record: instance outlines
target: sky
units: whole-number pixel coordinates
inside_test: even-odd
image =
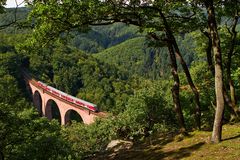
[[[6,5],[5,7],[8,8],[12,8],[16,7],[16,2],[17,1],[17,4],[19,4],[23,2],[25,0],[18,0],[14,1],[16,0],[7,0]],[[25,5],[23,4],[22,4],[18,7],[22,7]]]

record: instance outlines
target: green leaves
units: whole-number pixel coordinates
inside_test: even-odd
[[[164,81],[160,82],[161,81],[153,83],[150,82],[146,83],[142,83],[145,87],[136,92],[135,92],[134,96],[131,96],[128,102],[126,110],[118,116],[118,120],[121,127],[126,129],[120,130],[121,134],[126,136],[125,138],[139,138],[148,135],[153,129],[155,124],[160,124],[166,127],[163,131],[175,126],[174,121],[175,123],[175,116],[173,112],[172,108],[169,104],[171,100],[170,92],[166,92],[167,88],[169,84]]]
[[[59,159],[63,158],[69,154],[69,147],[61,138],[60,131],[60,127],[58,123],[54,121],[50,122],[45,118],[39,118],[37,113],[32,109],[25,109],[21,111],[14,108],[29,108],[25,102],[24,107],[20,106],[17,102],[13,105],[9,105],[5,103],[0,103],[0,130],[1,128],[0,135],[0,145],[1,151],[6,159],[42,159],[40,158],[48,159]],[[51,150],[47,149],[51,146]]]
[[[30,21],[34,20],[34,25],[35,27],[33,39],[37,39],[38,43],[46,44],[53,39],[59,36],[62,36],[62,34],[73,30],[84,31],[88,30],[88,26],[99,18],[99,14],[101,17],[104,12],[104,8],[101,6],[101,2],[97,0],[77,1],[76,0],[72,1],[65,0],[60,3],[58,1],[47,1],[43,3],[42,1],[35,1],[32,5],[33,10],[29,16]]]

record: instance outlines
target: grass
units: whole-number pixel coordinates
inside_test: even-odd
[[[203,131],[195,131],[190,133],[188,137],[182,137],[178,135],[176,136],[172,135],[158,136],[154,136],[147,139],[144,143],[136,144],[129,150],[121,150],[118,152],[109,152],[101,155],[97,155],[95,159],[106,159],[123,160],[127,159],[132,160],[175,160],[179,159],[192,160],[214,160],[218,159],[223,160],[240,160],[240,124],[236,124],[232,125],[224,125],[223,127],[222,142],[218,144],[214,144],[210,143],[211,132]]]

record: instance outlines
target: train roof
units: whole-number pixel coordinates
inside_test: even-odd
[[[75,100],[81,101],[81,102],[86,104],[89,105],[93,105],[95,108],[97,105],[90,102],[88,102],[79,98],[73,96],[59,90],[55,88],[44,83],[40,81],[37,81],[45,85],[47,85],[47,87],[51,88],[51,89],[56,91],[65,96],[69,96],[71,98]]]

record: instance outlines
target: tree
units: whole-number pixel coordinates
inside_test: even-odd
[[[181,64],[185,74],[188,82],[194,94],[196,106],[195,108],[195,112],[196,122],[198,129],[201,129],[201,120],[200,115],[201,117],[200,105],[199,94],[196,87],[195,86],[191,77],[191,75],[189,71],[186,63],[182,56],[181,52],[180,51],[174,35],[173,36],[173,31],[167,21],[166,17],[160,9],[159,12],[159,13],[162,19],[166,34],[169,40],[168,42],[169,44],[167,45],[172,45],[174,47],[176,55],[179,60]],[[178,17],[181,18],[183,17]],[[189,18],[190,20],[190,17]]]
[[[218,33],[217,27],[217,23],[215,18],[215,14],[213,0],[207,0],[209,1],[204,1],[205,6],[206,6],[208,17],[208,26],[210,30],[210,33],[212,42],[212,46],[214,55],[215,69],[215,82],[216,102],[216,108],[215,117],[212,135],[211,140],[214,143],[218,143],[221,141],[222,129],[222,122],[224,110],[224,104],[223,85],[223,80],[222,61],[222,56],[220,44],[220,39]]]
[[[171,71],[173,76],[174,82],[174,84],[172,88],[172,95],[174,104],[174,108],[177,114],[177,118],[180,126],[180,131],[181,133],[185,133],[186,132],[186,128],[183,115],[182,109],[180,103],[179,90],[180,82],[178,74],[177,67],[176,59],[173,46],[172,47],[171,43],[168,43],[168,48],[170,56],[171,62]]]
[[[224,28],[226,27],[227,32],[225,35],[227,36],[221,37],[226,41],[227,39],[227,41],[222,48],[224,49],[226,57],[226,61],[225,65],[226,69],[226,75],[227,83],[224,89],[228,91],[230,91],[230,96],[232,107],[236,115],[239,119],[239,111],[236,105],[237,104],[236,99],[234,83],[231,77],[232,72],[233,60],[235,53],[236,55],[237,39],[237,33],[238,33],[236,29],[238,22],[240,14],[239,12],[240,10],[240,6],[239,8],[240,2],[235,0],[233,1],[229,1],[223,2],[224,7],[223,7],[222,11],[224,15],[228,17],[231,21],[230,23],[225,22]],[[223,93],[226,94],[228,93]]]
[[[49,122],[46,118],[39,118],[37,113],[32,107],[32,105],[30,109],[26,109],[30,107],[25,101],[24,103],[17,101],[14,105],[10,105],[6,103],[0,103],[0,126],[1,130],[0,135],[0,160],[9,159],[25,159],[29,160],[34,159],[63,159],[71,153],[70,148],[68,142],[64,141],[60,134],[61,128],[56,121]],[[21,107],[25,110],[19,111],[14,108]],[[46,148],[51,147],[51,150]]]
[[[221,46],[223,54],[223,67],[227,69],[225,69],[226,73],[227,83],[225,84],[223,89],[224,99],[226,103],[230,108],[229,107],[231,114],[231,120],[236,120],[236,118],[239,118],[238,107],[237,109],[236,103],[235,88],[232,80],[231,79],[231,72],[233,64],[232,65],[233,57],[236,52],[236,45],[237,47],[236,38],[237,34],[236,29],[237,22],[239,17],[238,12],[239,8],[238,1],[218,1],[220,2],[216,3],[215,7],[217,14],[217,18],[219,22],[219,31],[224,32],[219,35],[222,39],[222,46]],[[206,36],[208,40],[208,44],[206,50],[208,66],[213,76],[215,75],[214,67],[212,57],[212,41],[209,26],[207,30],[207,31],[202,30],[202,33]],[[228,95],[228,90],[230,90],[230,98]]]

